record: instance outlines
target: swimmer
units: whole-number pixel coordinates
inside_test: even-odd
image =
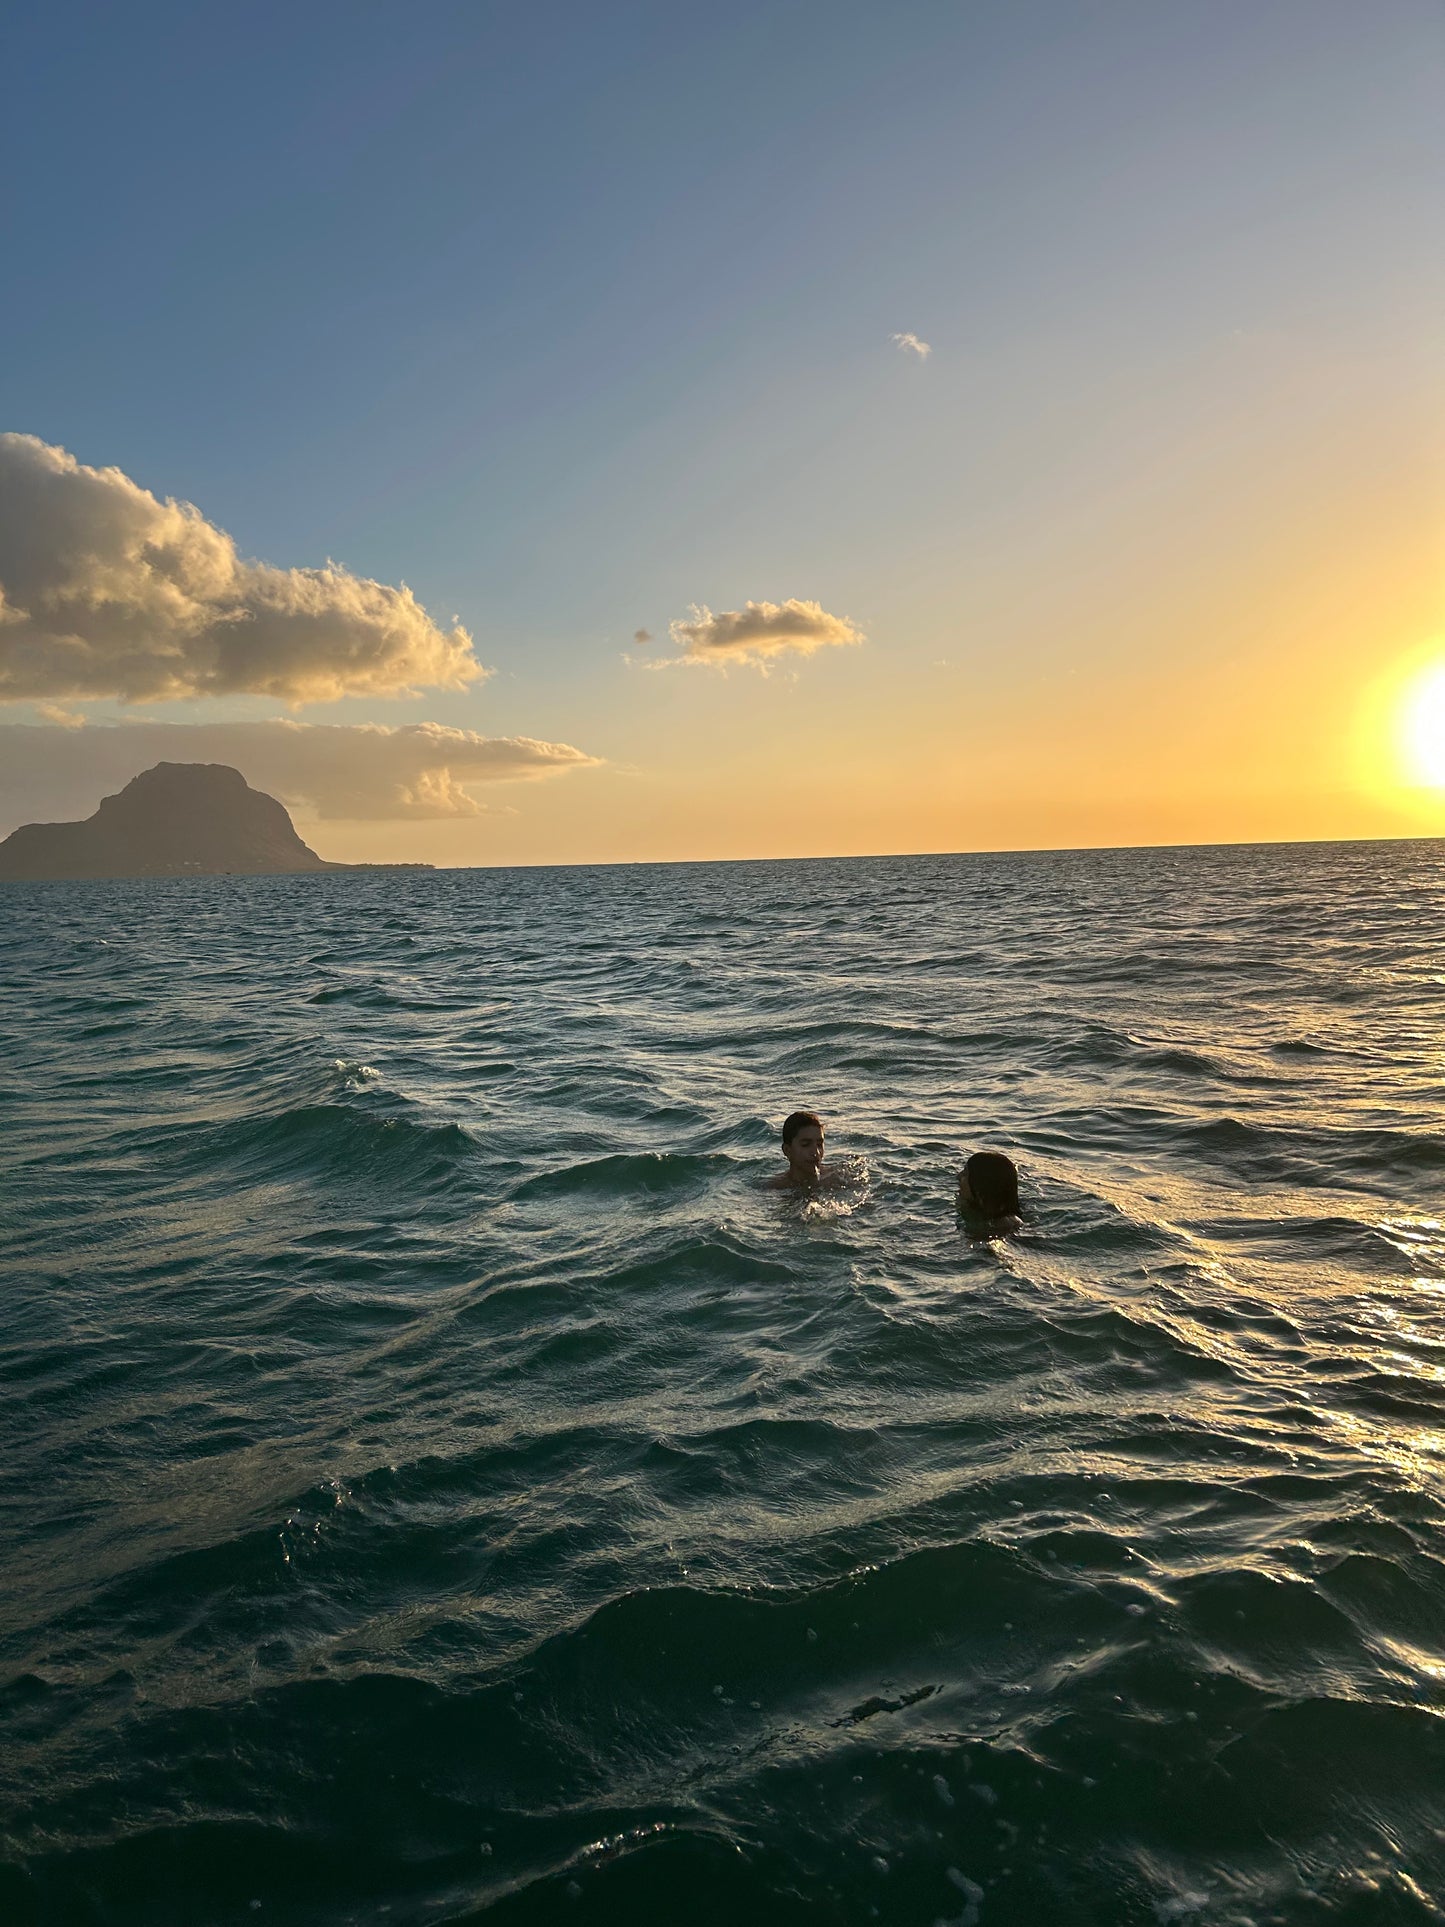
[[[767,1181],[767,1188],[780,1190],[798,1187],[816,1187],[821,1180],[824,1152],[825,1129],[821,1119],[814,1112],[801,1110],[789,1115],[782,1128],[781,1145],[783,1155],[788,1161],[787,1171]]]
[[[1017,1169],[1008,1157],[997,1152],[981,1152],[969,1156],[958,1180],[958,1203],[960,1210],[985,1218],[990,1231],[1010,1232],[1019,1228],[1022,1216],[1019,1197]]]

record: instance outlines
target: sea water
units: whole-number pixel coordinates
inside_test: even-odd
[[[1418,1923],[1445,1917],[1445,845],[1409,844],[27,885],[0,894],[4,1134],[0,1916],[47,1923],[400,1922],[853,1923]],[[1016,1237],[985,1239],[955,1211],[956,1168],[976,1148],[1009,1150],[1021,1167],[1028,1221]],[[781,1117],[818,1108],[840,1182],[813,1198],[768,1191]]]

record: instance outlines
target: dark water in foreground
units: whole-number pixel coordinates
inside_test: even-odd
[[[5,1125],[0,1568],[0,1918],[60,1923],[362,1922],[893,1923],[1415,1923],[1445,1919],[1445,845],[1411,845],[8,887],[0,901]],[[1017,1241],[971,1242],[950,1201],[960,1152],[1014,1146],[1036,1214]],[[850,1181],[816,1206],[760,1191],[776,1120],[796,1102],[823,1108]]]

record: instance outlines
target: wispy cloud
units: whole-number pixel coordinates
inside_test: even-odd
[[[233,540],[188,504],[159,499],[116,468],[95,469],[30,435],[0,434],[0,700],[106,697],[145,701],[244,693],[268,695],[296,703],[462,687],[485,675],[464,627],[438,628],[408,588],[382,585],[335,566],[287,570],[238,558]]]
[[[913,356],[920,360],[926,360],[932,353],[931,345],[912,332],[893,333],[890,338],[894,345],[902,352]]]
[[[312,724],[284,718],[265,721],[206,724],[139,723],[98,725],[79,731],[63,723],[46,726],[0,725],[0,817],[11,828],[17,821],[88,815],[100,798],[157,761],[222,763],[237,767],[252,785],[320,818],[356,821],[467,817],[485,813],[472,788],[537,779],[596,765],[600,760],[570,745],[519,737],[490,737],[432,722],[404,726]]]
[[[817,601],[790,599],[782,603],[748,600],[743,609],[715,613],[703,605],[692,605],[689,617],[671,622],[670,633],[683,652],[682,661],[720,665],[738,662],[766,665],[769,659],[787,652],[810,654],[822,647],[859,644],[865,640],[862,631],[848,619],[829,614]]]

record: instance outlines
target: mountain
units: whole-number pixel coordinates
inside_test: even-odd
[[[353,867],[326,863],[299,838],[282,803],[249,787],[239,771],[224,765],[161,763],[135,777],[117,794],[104,798],[93,816],[81,822],[24,825],[0,843],[0,879],[22,880],[316,872]]]

